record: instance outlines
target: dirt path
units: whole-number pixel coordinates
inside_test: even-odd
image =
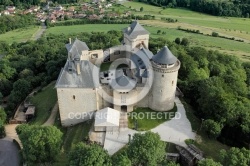
[[[41,28],[39,28],[39,29],[34,35],[34,40],[36,40],[40,38],[46,29],[47,28],[45,24],[46,23],[42,23]]]
[[[6,137],[3,139],[11,140],[15,139],[19,144],[22,148],[22,146],[21,142],[17,134],[15,128],[20,124],[8,124],[6,125],[5,126]]]
[[[58,103],[56,103],[51,112],[51,114],[49,118],[47,120],[43,125],[44,126],[49,126],[54,124],[56,116],[57,116],[58,110]]]

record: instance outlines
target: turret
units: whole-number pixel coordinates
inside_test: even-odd
[[[158,53],[152,57],[152,65],[154,73],[153,83],[152,85],[149,106],[152,109],[156,111],[167,111],[171,110],[174,106],[175,93],[176,89],[178,73],[178,71],[180,67],[180,62],[171,52],[168,48],[167,46],[164,46]]]
[[[137,47],[138,48],[145,47],[143,48],[148,48],[149,34],[149,32],[142,27],[139,23],[138,21],[133,21],[131,25],[123,30],[124,34],[124,44],[127,45],[128,45],[133,49]]]

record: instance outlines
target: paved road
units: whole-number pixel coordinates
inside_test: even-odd
[[[19,166],[19,160],[20,162],[19,154],[19,150],[16,144],[13,143],[12,140],[4,139],[0,139],[0,166]]]

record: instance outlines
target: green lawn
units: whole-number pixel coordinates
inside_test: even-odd
[[[128,25],[124,24],[84,24],[86,25],[81,25],[65,26],[61,26],[51,27],[46,30],[46,34],[52,33],[53,34],[69,34],[73,33],[90,32],[106,32],[110,30],[120,30],[120,31]]]
[[[106,63],[102,63],[100,67],[100,71],[105,71],[109,70],[110,66],[112,62],[108,62]]]
[[[33,40],[34,34],[39,30],[39,26],[30,26],[30,27],[19,29],[7,32],[8,33],[0,34],[0,41],[4,41],[8,43],[19,42],[24,42],[28,40]]]
[[[50,112],[54,106],[57,100],[56,89],[54,88],[55,84],[55,82],[51,82],[47,87],[43,88],[41,92],[38,92],[35,96],[31,98],[31,102],[36,106],[36,114],[35,118],[30,122],[33,124],[40,125],[44,123],[48,118],[50,116]]]
[[[173,109],[171,111],[165,112],[160,112],[154,111],[149,108],[137,108],[132,112],[129,114],[128,119],[128,124],[129,128],[135,128],[135,124],[137,123],[137,130],[140,131],[145,131],[149,130],[174,117],[175,113],[177,110],[176,104]]]
[[[200,139],[198,140],[200,141],[195,141],[195,143],[193,143],[205,153],[205,157],[212,158],[216,161],[219,161],[220,159],[219,154],[218,156],[219,151],[223,149],[228,150],[229,148],[228,146],[223,144],[218,141],[213,139],[209,139],[206,133],[202,130],[201,121],[201,120],[194,115],[194,111],[193,108],[182,99],[181,100],[185,108],[187,117],[189,120],[191,124],[193,131],[196,132]]]

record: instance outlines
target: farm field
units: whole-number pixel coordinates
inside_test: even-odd
[[[184,32],[171,27],[164,27],[166,23],[162,25],[163,24],[157,24],[158,27],[154,27],[146,22],[150,20],[143,20],[138,22],[146,26],[143,26],[151,33],[150,37],[162,37],[166,38],[171,41],[173,41],[178,37],[182,38],[185,37],[189,39],[191,46],[199,46],[204,47],[208,49],[217,50],[221,52],[227,53],[229,54],[236,55],[243,60],[250,60],[250,44],[243,42],[245,43],[230,40],[221,38],[217,38],[209,36],[191,33]],[[85,25],[62,26],[60,26],[52,27],[46,30],[46,35],[50,34],[67,34],[85,32],[99,31],[100,32],[106,32],[110,30],[121,30],[127,26],[129,25],[125,24],[87,24]],[[165,32],[165,34],[157,34],[157,30],[161,30],[161,32]],[[154,20],[157,21],[159,20]]]
[[[120,5],[115,5],[111,8],[107,10],[119,11],[121,14],[125,11],[131,11],[136,15],[154,15],[156,19],[154,20],[140,20],[139,22],[151,33],[150,37],[164,37],[171,41],[178,37],[181,38],[185,37],[189,39],[191,46],[200,46],[208,49],[217,50],[223,53],[226,53],[237,56],[244,61],[250,61],[250,19],[242,18],[222,17],[218,17],[200,13],[180,8],[169,8],[163,9],[163,8],[137,2],[125,2]],[[85,32],[106,32],[110,30],[121,30],[127,26],[127,24],[86,24],[84,25],[62,26],[50,27],[45,31],[45,35],[54,34],[67,34]],[[33,26],[32,28],[12,31],[5,34],[0,35],[0,40],[10,43],[14,41],[19,42],[25,41],[33,38],[33,34],[39,29]],[[207,36],[212,34],[212,32],[217,32],[220,36],[224,36],[230,38],[234,38],[238,40],[244,40],[244,42],[240,42],[222,38]],[[177,29],[179,26],[183,29],[199,30],[203,35],[185,32]],[[170,18],[179,20],[175,23],[170,23],[160,19],[162,18]],[[138,10],[143,7],[142,13]],[[158,29],[162,33],[157,34]]]
[[[30,27],[19,29],[18,29],[11,31],[8,32],[3,34],[0,34],[0,41],[4,41],[8,43],[19,42],[24,42],[28,40],[34,40],[34,34],[39,30],[39,26],[30,26]]]

